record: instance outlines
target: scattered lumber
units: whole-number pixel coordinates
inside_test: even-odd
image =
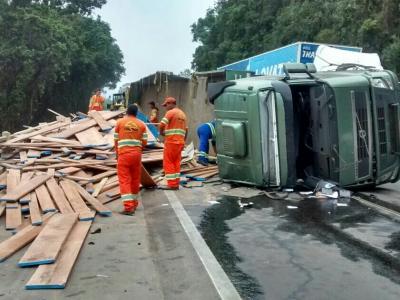
[[[40,265],[35,272],[26,285],[26,289],[61,289],[65,288],[68,278],[78,257],[80,251],[88,233],[92,222],[78,222],[73,228],[62,249],[57,260],[52,264],[44,265]]]
[[[35,194],[38,202],[39,202],[41,210],[44,212],[49,212],[56,211],[56,208],[52,200],[49,192],[45,185],[42,185],[35,189]],[[31,200],[32,202],[32,198],[31,196]]]
[[[5,195],[0,199],[0,201],[3,201],[14,202],[26,195],[48,180],[52,176],[45,174],[43,175],[39,175],[35,177],[27,182],[23,182],[19,184],[19,185],[12,189]]]
[[[50,178],[46,183],[46,185],[53,199],[57,206],[59,211],[62,213],[72,213],[74,212],[71,206],[67,200],[62,189],[60,187],[54,178]]]
[[[55,213],[49,213],[44,216],[43,220],[43,224],[39,226],[33,226],[31,225],[26,227],[11,237],[4,241],[0,243],[0,262],[3,261],[35,239],[36,237],[42,230],[47,223],[54,214]]]
[[[89,194],[86,190],[82,188],[79,184],[71,182],[77,192],[97,211],[100,215],[109,216],[112,214],[111,210],[109,209],[105,206],[97,199],[93,196]]]
[[[156,186],[157,185],[153,179],[144,167],[142,163],[141,170],[141,183],[143,187],[147,188],[151,188]]]
[[[97,123],[102,131],[108,131],[112,129],[112,127],[110,123],[104,119],[102,115],[97,111],[90,111],[89,114],[89,116],[93,118]]]
[[[25,253],[18,263],[18,266],[22,267],[54,263],[59,253],[64,242],[67,238],[77,220],[77,214],[57,214],[51,218]]]
[[[92,212],[87,206],[83,200],[80,195],[76,190],[72,182],[68,180],[63,180],[59,183],[64,192],[71,206],[75,212],[79,214],[79,220],[84,221],[90,220],[94,219],[94,215]]]
[[[100,193],[100,192],[103,188],[107,182],[109,178],[107,177],[103,178],[100,182],[100,183],[97,184],[92,194],[93,197],[97,197]]]
[[[30,195],[29,208],[30,217],[31,221],[31,224],[35,226],[41,225],[43,221],[42,220],[41,212],[39,206],[37,198],[36,193],[32,192]]]
[[[112,212],[106,204],[120,198],[120,194],[113,138],[116,121],[124,112],[91,112],[87,115],[81,113],[73,114],[74,121],[54,111],[49,111],[56,115],[57,121],[40,124],[15,133],[0,137],[0,216],[5,214],[5,228],[15,230],[16,234],[0,243],[0,262],[27,246],[26,250],[18,264],[22,267],[40,265],[26,285],[26,289],[64,288],[95,216],[111,216]],[[154,187],[161,178],[152,177],[148,169],[153,166],[161,167],[163,157],[163,147],[148,129],[149,147],[143,150],[141,183],[143,187]],[[200,171],[206,175],[217,168],[208,169],[197,165],[189,158],[182,167],[189,173]]]

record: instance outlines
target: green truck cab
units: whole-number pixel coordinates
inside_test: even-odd
[[[305,180],[310,176],[332,181],[344,187],[372,186],[390,182],[395,182],[399,179],[400,153],[399,106],[400,100],[398,79],[393,72],[364,69],[321,72],[316,72],[312,65],[296,64],[284,64],[285,77],[259,76],[218,84],[209,89],[209,96],[215,107],[218,161],[220,176],[223,180],[265,187],[294,187],[299,179]]]

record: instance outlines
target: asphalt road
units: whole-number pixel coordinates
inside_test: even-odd
[[[114,214],[110,218],[97,217],[91,231],[100,228],[102,233],[88,235],[87,239],[65,290],[27,291],[23,287],[35,270],[28,268],[22,269],[15,266],[25,251],[21,251],[0,265],[0,299],[161,299],[221,299],[213,272],[202,253],[193,242],[193,234],[200,233],[209,248],[230,280],[243,299],[250,299],[400,299],[400,268],[394,262],[400,260],[400,228],[398,223],[354,201],[344,200],[338,204],[331,201],[293,201],[271,200],[252,189],[233,190],[230,195],[229,186],[215,184],[201,188],[183,189],[175,193],[177,204],[184,207],[181,213],[186,214],[199,231],[185,227],[165,192],[157,190],[143,192],[143,203],[134,217],[122,216],[116,213],[121,207],[117,200],[111,204]],[[10,233],[0,230],[0,240],[5,239]],[[248,207],[243,204],[250,201],[254,203]]]

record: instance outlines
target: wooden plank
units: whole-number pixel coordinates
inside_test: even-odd
[[[53,264],[39,266],[24,288],[29,289],[61,289],[65,288],[67,282],[70,274],[77,259],[80,251],[90,229],[92,222],[78,222],[74,227],[62,248],[57,261]]]
[[[19,203],[15,203],[13,204],[7,203],[6,206],[6,230],[13,230],[20,226],[22,224],[22,220],[21,207]],[[9,191],[15,191],[18,186],[20,182],[20,172],[21,171],[12,169],[8,171],[7,180],[7,194],[8,192]],[[2,196],[3,197],[6,195]]]
[[[35,192],[32,192],[30,195],[29,209],[30,213],[31,224],[35,226],[41,225],[43,221],[36,194]]]
[[[21,184],[25,183],[28,184],[28,181],[33,177],[34,173],[35,172],[24,172],[26,173],[22,173],[21,178]],[[23,197],[19,199],[19,201],[21,205],[26,204],[28,204],[30,200],[29,193]],[[24,209],[22,209],[22,212],[24,212]]]
[[[19,227],[22,223],[21,205],[18,203],[17,203],[16,207],[8,207],[9,204],[7,202],[6,207],[6,230],[14,230]]]
[[[21,183],[26,182],[26,183],[33,177],[34,173],[35,172],[24,172],[23,174],[22,172],[21,179]]]
[[[204,183],[203,185],[203,182],[199,181],[191,181],[187,183],[184,186],[188,188],[199,187],[203,187]]]
[[[90,111],[89,114],[89,116],[93,118],[97,123],[102,131],[108,131],[112,129],[112,127],[110,123],[104,119],[102,115],[97,111]]]
[[[4,241],[0,243],[0,263],[12,255],[32,241],[41,231],[50,219],[55,213],[49,213],[43,216],[43,224],[40,226],[35,226],[29,225],[18,232],[14,235]]]
[[[47,174],[51,176],[52,177],[54,177],[55,173],[55,169],[53,168],[49,168],[47,172]]]
[[[0,203],[0,218],[5,211],[6,209],[6,204],[7,203],[4,202]]]
[[[58,135],[59,138],[67,138],[71,137],[75,134],[90,128],[98,124],[95,120],[91,119],[80,123],[80,124],[70,128],[64,131],[59,134]],[[120,111],[118,112],[108,112],[102,113],[103,119],[108,120],[114,118],[124,113],[125,112]]]
[[[30,158],[40,158],[41,156],[41,152],[37,150],[29,149],[28,154],[27,152],[27,157]]]
[[[0,176],[0,189],[3,189],[7,187],[7,174],[8,174],[7,172],[3,172]]]
[[[20,170],[13,169],[9,169],[8,171],[7,178],[7,193],[14,191],[17,187],[20,182],[20,178],[21,174]]]
[[[44,175],[40,175],[35,177],[27,182],[28,183],[25,182],[20,184],[14,189],[10,192],[7,191],[7,194],[0,199],[0,200],[14,202],[31,192],[48,180],[48,179],[52,177],[44,173]]]
[[[141,183],[143,187],[148,188],[155,187],[157,185],[154,181],[153,179],[144,167],[142,163],[141,168]]]
[[[54,263],[60,251],[62,246],[67,238],[77,220],[77,214],[58,214],[53,216],[36,238],[25,253],[18,263],[18,266],[23,267]]]
[[[87,162],[83,162],[65,163],[55,164],[51,165],[52,168],[57,169],[71,167],[88,167],[93,165],[94,166],[99,164],[102,163],[107,164],[105,163],[115,164],[111,161],[112,162],[102,161],[103,162],[97,161],[89,161]],[[44,166],[40,165],[42,166],[35,166],[23,167],[22,169],[25,171],[46,170],[50,167],[48,165]]]
[[[163,153],[161,152],[157,152],[153,154],[143,154],[142,157],[142,163],[148,163],[159,162],[163,161]]]
[[[46,183],[46,185],[54,201],[60,212],[64,214],[68,213],[72,213],[74,212],[71,206],[65,196],[63,191],[59,186],[54,178],[50,178]]]
[[[37,189],[36,187],[35,192],[37,199],[37,200],[40,205],[41,210],[44,212],[49,212],[56,211],[56,208],[52,200],[48,190],[46,187],[46,185],[42,184],[44,185],[40,185]]]
[[[2,216],[6,209],[6,203],[4,202],[0,202],[0,217]],[[4,191],[0,191],[0,195],[6,194],[5,193]]]
[[[60,181],[60,185],[64,192],[66,196],[74,211],[79,214],[79,220],[84,221],[91,220],[95,217],[93,213],[87,206],[80,195],[76,190],[74,187],[73,182],[65,180]]]
[[[55,143],[60,145],[74,146],[81,146],[81,144],[80,143],[76,141],[63,139],[59,138],[50,137],[38,135],[31,138],[33,140],[37,140],[47,142]]]
[[[94,127],[92,127],[84,131],[80,132],[75,135],[78,140],[83,146],[88,147],[98,147],[105,146],[108,144],[104,139],[100,132]]]
[[[101,182],[97,184],[92,195],[93,197],[97,197],[100,193],[103,188],[107,182],[108,181],[108,177],[104,178],[100,181]]]
[[[110,190],[107,192],[106,193],[107,196],[112,198],[113,197],[120,195],[120,190],[119,186],[115,188],[111,190]]]
[[[36,131],[25,134],[19,135],[19,136],[7,141],[5,144],[5,145],[9,145],[13,146],[12,144],[29,138],[37,135],[47,133],[60,128],[66,126],[70,124],[70,119],[67,119],[66,122],[57,123],[49,126],[47,126]]]
[[[106,184],[106,185],[101,191],[101,193],[103,193],[112,189],[116,187],[119,187],[119,183],[118,179],[116,180],[111,182]]]
[[[94,183],[95,182],[101,181],[104,178],[117,174],[117,171],[115,170],[112,170],[104,172],[92,177],[90,181]]]
[[[85,187],[86,191],[90,193],[93,193],[94,191],[94,187],[93,183],[90,182],[86,184]]]
[[[94,197],[91,195],[84,189],[78,184],[71,182],[71,183],[79,194],[101,215],[106,216],[111,216],[112,212],[99,201]]]
[[[28,158],[27,156],[27,152],[25,151],[20,151],[19,156],[20,154],[20,161],[21,163],[25,163],[26,162]]]
[[[67,175],[75,173],[80,171],[82,169],[75,167],[69,167],[61,169],[60,169],[56,172],[59,173],[62,175]]]

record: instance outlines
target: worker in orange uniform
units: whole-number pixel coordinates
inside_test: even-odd
[[[161,121],[160,126],[160,134],[165,136],[164,147],[163,166],[168,185],[166,186],[160,186],[161,189],[175,190],[179,190],[180,176],[181,152],[183,150],[188,131],[186,114],[183,111],[176,107],[176,99],[172,97],[167,97],[162,105],[167,108],[167,113]]]
[[[121,213],[127,215],[133,215],[138,205],[138,197],[140,189],[141,169],[142,148],[146,146],[147,140],[146,125],[136,117],[139,108],[135,105],[129,105],[127,109],[127,116],[118,120],[115,129],[115,136],[114,134],[116,152],[118,164],[117,165],[117,172],[119,181],[121,198],[123,203],[124,209]]]
[[[89,105],[89,111],[94,110],[98,111],[102,111],[103,110],[105,98],[101,95],[101,91],[102,90],[98,89],[94,92],[96,93],[91,97]]]
[[[154,101],[152,101],[148,104],[150,105],[151,112],[150,110],[150,115],[149,119],[151,123],[158,123],[159,117],[159,110]]]

